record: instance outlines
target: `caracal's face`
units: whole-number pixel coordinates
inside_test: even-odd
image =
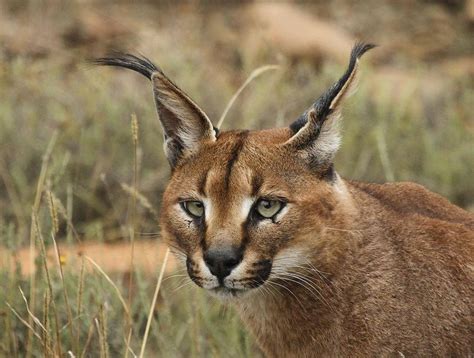
[[[334,180],[316,177],[296,155],[292,155],[280,145],[290,137],[289,129],[253,132],[241,131],[221,133],[215,141],[202,146],[201,150],[175,169],[164,195],[161,222],[164,237],[186,266],[190,278],[198,285],[221,297],[238,297],[259,287],[274,276],[285,275],[286,271],[304,264],[308,251],[314,247],[310,240],[316,240],[323,225],[332,215],[335,203],[333,198]]]
[[[120,54],[95,60],[100,65],[124,67],[142,74],[152,82],[155,102],[163,132],[165,153],[172,168],[172,176],[164,195],[161,219],[162,235],[186,266],[190,278],[198,285],[221,297],[238,297],[257,290],[274,279],[291,280],[291,270],[301,269],[310,264],[307,258],[317,259],[318,252],[334,252],[338,250],[328,250],[328,245],[337,245],[339,241],[330,238],[326,231],[341,221],[343,208],[349,207],[344,185],[333,169],[333,160],[340,142],[338,125],[340,104],[353,88],[360,57],[375,45],[358,43],[351,52],[348,68],[339,80],[332,86],[295,121],[287,128],[258,131],[230,131],[219,134],[206,114],[194,101],[165,75],[161,69],[145,58],[127,54]]]

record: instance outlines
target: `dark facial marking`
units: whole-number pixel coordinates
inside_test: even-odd
[[[252,265],[254,268],[253,270],[249,270],[249,274],[254,275],[250,284],[252,288],[255,288],[261,285],[267,280],[270,275],[272,267],[272,261],[270,260],[262,260]]]
[[[206,171],[204,175],[200,178],[198,186],[199,195],[200,193],[202,196],[206,196],[205,190],[208,176],[209,171]]]
[[[328,167],[321,172],[321,179],[333,184],[335,183],[336,176],[333,163],[331,163]]]
[[[207,231],[207,227],[206,218],[205,220],[206,213],[203,213],[205,214],[201,217],[201,221],[199,227],[200,241],[200,245],[203,251],[207,250],[206,235]]]
[[[252,178],[251,183],[252,192],[251,193],[252,197],[256,197],[263,183],[263,179],[262,177],[258,175],[254,175]]]
[[[241,239],[242,237],[241,245],[241,249],[244,253],[245,251],[245,249],[248,244],[250,239],[248,230],[249,226],[249,220],[250,214],[242,224],[241,229]]]
[[[226,166],[226,171],[223,181],[224,179],[224,184],[226,192],[228,191],[230,184],[230,179],[233,167],[238,158],[241,151],[243,147],[244,143],[245,140],[248,135],[248,131],[247,130],[239,133],[236,141],[232,149],[230,158],[229,159]]]
[[[189,277],[199,286],[202,286],[202,283],[203,279],[197,276],[196,277],[197,269],[197,265],[188,257],[186,261],[186,266]]]

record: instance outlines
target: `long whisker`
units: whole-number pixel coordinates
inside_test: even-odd
[[[304,312],[305,311],[306,311],[305,307],[295,294],[287,287],[286,286],[272,280],[267,280],[267,283],[270,285],[275,285],[282,288],[290,293],[300,305]]]
[[[322,293],[321,289],[316,283],[306,276],[298,273],[292,272],[279,272],[275,273],[276,277],[281,279],[290,281],[300,285],[306,289],[318,299],[325,304],[330,308],[333,309],[333,308],[326,299]]]
[[[180,285],[174,289],[173,288],[172,293],[176,293],[176,291],[177,291],[187,286],[188,286],[194,282],[190,280],[189,281],[184,283]]]
[[[183,278],[184,277],[188,277],[188,275],[186,274],[175,274],[168,276],[162,280],[163,283],[171,279],[173,279],[179,277]]]

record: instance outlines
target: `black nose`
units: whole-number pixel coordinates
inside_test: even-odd
[[[218,278],[220,282],[231,273],[232,269],[236,267],[241,261],[243,256],[241,249],[229,248],[221,249],[223,248],[211,248],[204,253],[204,260],[213,275],[214,275]]]

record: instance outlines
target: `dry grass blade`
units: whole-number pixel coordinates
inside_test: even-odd
[[[129,231],[131,246],[130,259],[129,292],[128,303],[131,308],[132,302],[132,289],[133,285],[134,265],[134,255],[135,239],[134,234],[136,230],[136,206],[137,196],[133,194],[132,199],[132,218],[131,223],[129,226]],[[138,146],[138,122],[136,114],[131,114],[131,128],[133,143],[133,191],[136,192],[138,191],[138,160],[137,156]]]
[[[52,230],[55,236],[58,233],[59,229],[59,224],[58,213],[54,200],[52,193],[49,189],[46,191],[48,202],[48,208],[49,208],[52,225]]]
[[[130,322],[131,319],[129,309],[126,302],[123,297],[119,289],[113,281],[102,269],[93,259],[87,256],[83,257],[88,260],[103,277],[109,282],[116,292],[119,299],[126,313],[127,317],[127,318]]]
[[[56,212],[60,216],[66,221],[67,227],[67,242],[71,243],[72,235],[79,244],[81,241],[79,235],[72,222],[72,187],[68,184],[67,191],[68,198],[67,205],[67,210],[64,206],[59,198],[52,191],[48,191],[48,193],[51,197],[51,204],[55,208]],[[59,220],[59,217],[56,219]]]
[[[383,167],[385,176],[387,180],[392,182],[395,181],[395,176],[391,166],[388,154],[385,137],[383,132],[381,128],[379,128],[376,132],[376,140],[381,162]]]
[[[130,345],[133,331],[132,333],[132,326],[129,330],[128,335],[125,339],[124,337],[125,349],[126,349],[124,357],[127,358],[130,352],[134,358],[136,358],[137,357]]]
[[[79,282],[77,298],[77,308],[76,312],[77,316],[81,316],[82,306],[82,301],[84,285],[84,270],[85,266],[84,262],[84,258],[82,256],[81,263],[81,268]]]
[[[228,103],[221,116],[216,126],[219,130],[225,119],[225,118],[235,101],[243,90],[255,79],[265,72],[277,69],[281,66],[275,65],[266,65],[258,68],[254,70],[232,97]]]
[[[51,235],[56,255],[60,278],[61,279],[63,296],[65,301],[68,319],[68,324],[70,332],[71,339],[74,340],[75,344],[76,352],[79,352],[79,335],[74,332],[73,321],[73,316],[66,285],[65,282],[63,269],[61,261],[61,255],[60,250],[56,242],[54,230],[51,233]],[[52,196],[51,199],[52,202]]]
[[[121,188],[126,192],[133,197],[135,197],[142,206],[144,208],[148,210],[154,217],[158,217],[158,212],[154,209],[152,205],[146,197],[135,189],[124,183],[121,183]]]
[[[108,358],[109,356],[107,340],[107,325],[106,318],[103,305],[102,307],[101,305],[99,312],[99,316],[100,320],[96,318],[95,319],[95,323],[96,323],[99,334],[100,350],[100,357],[103,358]]]
[[[31,311],[28,305],[28,302],[24,293],[20,286],[19,289],[19,290],[23,300],[24,300],[27,312],[32,319],[34,323],[40,327],[43,331],[43,332],[47,332],[47,330],[43,324],[41,322]]]
[[[41,341],[42,341],[42,339],[41,337],[28,322],[21,317],[11,305],[7,302],[6,303],[7,306],[19,320],[22,323],[28,328],[31,333]]]
[[[34,211],[33,214],[33,222],[36,235],[40,244],[41,256],[44,270],[45,270],[48,288],[51,299],[53,309],[53,313],[55,320],[55,329],[57,344],[57,352],[59,356],[62,356],[61,342],[59,329],[60,330],[59,320],[53,293],[53,287],[49,270],[47,262],[47,257],[45,243],[44,239],[42,235],[38,217]]]
[[[135,235],[137,228],[137,195],[132,195],[132,217],[131,224],[129,224],[129,233],[131,245],[130,256],[129,283],[128,281],[128,306],[132,308],[133,290],[134,268]],[[139,143],[138,130],[138,120],[136,114],[131,114],[131,128],[133,144],[133,189],[134,193],[138,193],[138,147]],[[130,341],[133,329],[131,320],[129,320],[125,328],[128,332],[126,340],[125,358],[128,358],[128,354],[130,349]]]
[[[83,347],[83,350],[81,354],[81,358],[83,358],[85,357],[91,341],[94,330],[94,324],[91,324],[89,328],[86,341]]]
[[[49,312],[50,300],[49,291],[46,290],[44,296],[43,318],[43,324],[46,330],[43,335],[43,337],[44,355],[47,356],[47,354],[51,349],[51,338],[49,332]]]
[[[42,158],[42,163],[36,189],[34,203],[32,209],[30,236],[30,261],[31,267],[35,267],[35,230],[34,215],[37,215],[39,209],[49,163],[50,158],[58,137],[58,132],[54,131],[52,136],[49,142],[46,150]],[[27,341],[26,356],[30,357],[32,354],[31,330],[28,333]],[[35,292],[36,287],[36,283],[35,281],[36,275],[30,275],[30,292]],[[30,308],[34,313],[36,304],[34,294],[32,294],[30,300]],[[30,315],[29,321],[30,325],[32,322],[31,317]]]
[[[163,262],[157,283],[151,305],[147,321],[147,323],[142,344],[140,353],[139,358],[143,358],[149,333],[154,310],[163,278],[163,277],[168,260],[170,250],[171,249],[167,248],[163,261]]]
[[[132,357],[137,358],[137,356],[133,350],[132,349],[130,345],[131,335],[132,332],[130,330],[129,334],[129,338],[128,336],[127,339],[124,340],[126,346],[127,352],[125,356],[126,357],[128,357],[129,352],[132,356]]]

